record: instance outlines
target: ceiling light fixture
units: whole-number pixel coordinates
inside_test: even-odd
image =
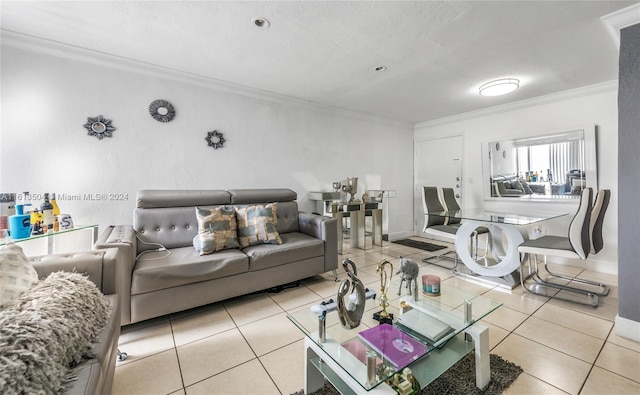
[[[252,19],[253,24],[258,27],[261,28],[267,28],[270,26],[270,22],[266,18],[260,17],[256,17]]]
[[[505,78],[491,81],[484,84],[479,87],[479,94],[483,96],[496,96],[506,94],[516,90],[519,86],[520,80],[513,78]]]
[[[386,71],[387,69],[387,67],[382,65],[380,66],[378,66],[373,69],[376,71]]]

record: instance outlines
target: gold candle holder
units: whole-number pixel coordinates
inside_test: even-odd
[[[393,314],[387,312],[386,308],[389,307],[389,303],[387,293],[393,272],[393,266],[389,261],[385,259],[378,264],[376,272],[380,274],[380,281],[381,289],[380,294],[379,303],[382,308],[382,311],[373,314],[373,318],[381,323],[387,323],[391,324],[393,319]]]

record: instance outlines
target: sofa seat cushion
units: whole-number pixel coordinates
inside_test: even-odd
[[[240,250],[232,249],[219,251],[209,255],[201,255],[191,246],[178,248],[170,249],[171,254],[167,255],[167,251],[155,251],[144,254],[137,259],[135,267],[133,271],[131,291],[132,295],[155,291],[234,275],[248,271],[249,258]]]
[[[281,234],[282,244],[273,244],[257,245],[245,248],[243,252],[247,254],[250,260],[249,271],[255,271],[275,267],[289,263],[316,257],[321,257],[324,253],[324,241],[298,232],[290,232],[292,233]]]

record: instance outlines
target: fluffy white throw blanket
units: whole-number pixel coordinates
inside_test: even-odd
[[[57,394],[63,391],[72,368],[91,356],[91,348],[107,321],[108,312],[107,301],[95,285],[83,275],[77,273],[57,272],[40,281],[14,302],[0,311],[0,394]]]

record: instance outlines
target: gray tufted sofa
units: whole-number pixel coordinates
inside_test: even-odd
[[[95,357],[84,362],[76,367],[74,371],[75,379],[67,384],[66,395],[97,394],[111,395],[112,387],[118,353],[117,349],[121,326],[120,319],[120,306],[115,294],[115,280],[114,276],[118,249],[110,249],[46,255],[29,258],[38,275],[42,279],[57,271],[65,271],[83,273],[104,293],[109,302],[109,315],[107,323],[92,351]]]
[[[110,226],[102,232],[94,248],[118,247],[118,266],[115,273],[117,292],[122,305],[122,325],[129,324],[215,302],[284,284],[336,269],[338,264],[337,243],[337,223],[335,219],[298,211],[297,193],[289,189],[244,189],[240,190],[142,190],[138,192],[132,225]],[[198,229],[195,207],[236,206],[277,202],[277,228],[283,243],[254,245],[243,249],[228,249],[201,256],[193,245]],[[168,250],[157,250],[161,245]]]

